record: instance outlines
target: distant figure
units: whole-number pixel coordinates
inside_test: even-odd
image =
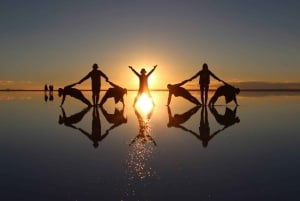
[[[191,94],[189,91],[182,87],[180,87],[190,80],[186,80],[182,82],[177,84],[169,84],[167,85],[169,92],[168,100],[167,105],[169,105],[171,101],[171,96],[174,95],[175,97],[180,96],[184,98],[197,105],[201,105],[199,101],[193,96]]]
[[[210,105],[214,105],[216,101],[217,101],[219,97],[224,96],[225,96],[225,98],[226,104],[232,101],[232,100],[234,101],[236,105],[238,105],[236,97],[237,94],[239,94],[240,90],[239,88],[236,88],[231,85],[228,84],[224,82],[225,85],[219,87],[215,92],[212,98],[210,99],[209,104]]]
[[[63,96],[62,99],[61,106],[62,106],[64,102],[67,95],[68,95],[77,99],[81,100],[81,101],[89,106],[91,106],[91,105],[90,101],[85,98],[81,91],[75,88],[71,88],[77,84],[75,83],[76,84],[72,84],[65,87],[63,89],[61,88],[58,89],[58,93],[59,97]]]
[[[106,102],[108,98],[114,98],[114,100],[116,104],[117,104],[120,100],[123,105],[124,108],[124,101],[123,97],[126,93],[127,95],[127,89],[125,88],[123,88],[109,81],[108,82],[112,87],[113,85],[113,88],[109,88],[106,92],[100,103],[100,107],[101,106]]]
[[[204,63],[201,70],[199,72],[189,79],[189,81],[190,81],[196,78],[196,77],[200,77],[199,82],[201,94],[201,101],[203,105],[207,105],[208,93],[210,81],[210,76],[211,76],[217,80],[219,81],[223,81],[220,79],[215,75],[208,69],[208,65],[205,63]]]
[[[44,86],[44,91],[47,92],[48,91],[48,87],[46,83]]]
[[[50,93],[52,93],[54,89],[53,85],[49,85],[49,89]]]
[[[100,70],[98,70],[98,66],[95,62],[95,64],[93,64],[93,70],[89,72],[86,76],[79,81],[78,84],[80,84],[84,81],[89,78],[91,78],[92,86],[92,93],[93,105],[96,106],[98,104],[100,91],[101,87],[101,76],[105,78],[106,81],[108,81],[108,77]]]
[[[135,105],[139,97],[144,93],[146,93],[151,99],[153,106],[154,104],[154,103],[148,87],[148,78],[153,72],[156,69],[157,65],[155,65],[151,71],[147,74],[146,75],[146,70],[143,68],[141,69],[140,74],[135,70],[134,70],[132,66],[129,66],[129,67],[139,78],[139,88],[138,93],[134,100],[134,105]]]

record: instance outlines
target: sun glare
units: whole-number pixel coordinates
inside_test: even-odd
[[[147,114],[153,109],[153,105],[151,99],[147,94],[143,93],[139,98],[137,102],[137,108],[138,110],[144,112],[142,113]]]

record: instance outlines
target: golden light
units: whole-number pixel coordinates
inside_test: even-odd
[[[153,108],[153,104],[151,99],[147,94],[143,93],[139,98],[136,104],[138,110],[144,113],[144,114],[148,114]]]

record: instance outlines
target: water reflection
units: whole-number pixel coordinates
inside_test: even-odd
[[[124,107],[120,110],[116,108],[114,114],[111,114],[106,111],[104,107],[101,107],[101,112],[102,110],[103,115],[108,122],[114,125],[110,126],[102,135],[102,129],[100,116],[99,109],[98,107],[93,107],[92,116],[92,121],[91,132],[88,132],[82,128],[79,127],[74,125],[75,124],[79,123],[90,109],[92,107],[88,107],[79,112],[72,115],[68,117],[65,112],[64,108],[62,107],[61,106],[62,113],[63,114],[59,116],[59,124],[62,124],[68,127],[74,128],[74,129],[78,130],[90,140],[92,141],[94,149],[95,148],[97,148],[102,140],[107,137],[110,131],[119,126],[125,123],[127,123],[127,118],[125,114],[124,116]]]
[[[239,116],[238,118],[237,115],[237,106],[235,106],[234,110],[230,109],[231,108],[226,107],[225,114],[221,115],[214,106],[210,106],[209,109],[211,113],[214,117],[217,123],[224,127],[213,132],[211,132],[211,130],[208,118],[208,111],[207,106],[202,106],[201,109],[199,128],[199,132],[196,132],[190,129],[183,126],[182,124],[188,121],[193,115],[197,113],[200,107],[196,106],[181,114],[174,114],[176,115],[172,116],[171,108],[169,106],[168,108],[168,113],[169,121],[167,124],[168,128],[169,128],[173,127],[178,128],[191,134],[201,141],[204,148],[206,148],[211,140],[222,131],[231,126],[235,124],[240,122]]]
[[[59,115],[59,124],[62,124],[68,127],[74,128],[75,129],[79,129],[73,124],[76,124],[80,122],[88,111],[90,110],[90,107],[87,107],[81,110],[81,111],[69,116],[67,116],[65,111],[63,107],[61,107],[62,115]]]
[[[134,108],[135,113],[138,121],[139,127],[139,132],[137,136],[131,141],[130,145],[131,149],[129,150],[128,157],[126,164],[127,185],[125,188],[125,196],[129,199],[137,199],[141,196],[139,192],[144,192],[144,190],[140,188],[147,188],[147,185],[151,179],[155,178],[157,175],[154,169],[150,166],[153,155],[154,149],[157,145],[154,139],[151,135],[151,128],[149,122],[153,113],[153,106],[150,111],[146,112],[138,108]]]

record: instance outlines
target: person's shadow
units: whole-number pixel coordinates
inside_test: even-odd
[[[146,116],[147,117],[143,117],[139,110],[138,109],[134,107],[134,110],[138,120],[139,126],[139,134],[131,141],[130,146],[136,143],[139,143],[144,144],[148,142],[152,142],[156,147],[157,145],[155,141],[151,135],[150,132],[149,120],[150,120],[153,113],[153,107],[151,110]]]
[[[62,113],[63,114],[59,115],[59,119],[58,123],[61,124],[66,125],[64,126],[70,127],[75,129],[79,129],[73,125],[79,123],[90,109],[90,107],[87,107],[85,108],[81,111],[69,116],[67,116],[65,111],[63,107],[61,107]]]
[[[100,107],[103,115],[107,121],[108,122],[111,124],[113,124],[109,129],[108,127],[107,132],[109,132],[115,128],[125,123],[126,125],[127,121],[127,118],[125,114],[124,116],[124,107],[120,110],[117,108],[115,108],[114,114],[111,114],[107,112],[103,106]]]
[[[193,134],[194,132],[192,130],[185,128],[187,127],[182,126],[182,124],[189,120],[193,115],[197,113],[200,107],[201,106],[196,106],[181,114],[175,114],[173,117],[171,109],[169,106],[167,106],[169,121],[167,124],[167,127],[172,127],[179,128],[185,131],[189,132]]]

